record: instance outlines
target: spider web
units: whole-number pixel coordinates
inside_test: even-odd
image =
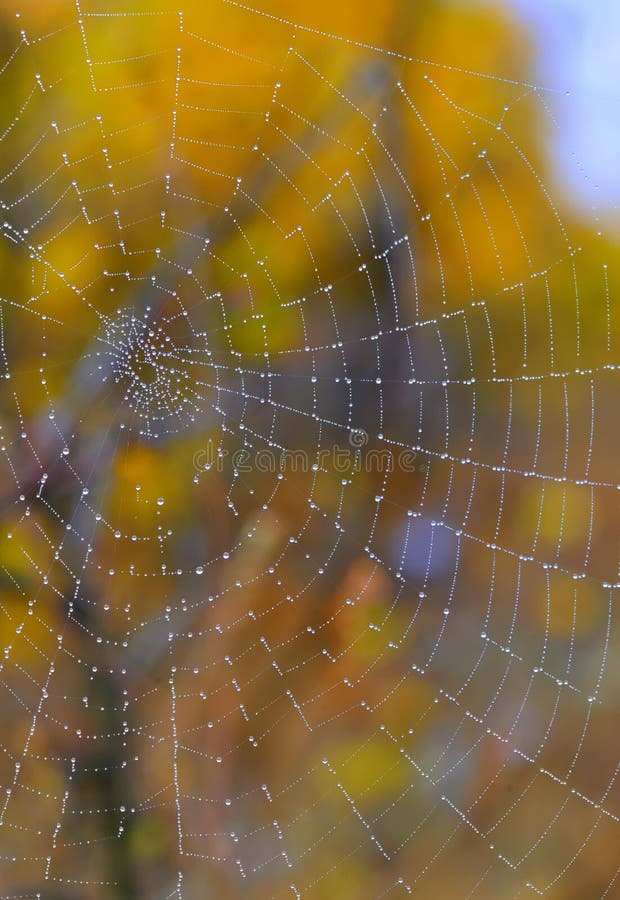
[[[402,34],[386,31],[378,7],[344,21],[356,33],[297,23],[282,15],[215,0],[203,8],[56,6],[19,13],[3,30],[0,291],[2,574],[0,885],[4,897],[420,897],[615,896],[619,806],[613,653],[617,588],[616,342],[611,245],[603,233],[574,219],[551,188],[537,134],[552,125],[552,94],[519,73],[479,74],[473,56],[424,58],[381,47],[403,47],[416,14],[401,11]]]

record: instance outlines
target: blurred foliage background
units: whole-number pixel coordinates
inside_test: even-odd
[[[1,779],[7,795],[0,813],[0,887],[3,896],[55,898],[481,897],[612,897],[618,863],[617,625],[618,536],[616,244],[563,197],[546,160],[554,97],[534,83],[530,42],[499,4],[263,0],[256,9],[213,0],[174,9],[157,0],[118,5],[10,0],[1,8],[0,193],[5,223],[0,249],[0,436]],[[348,442],[361,429],[368,435],[363,451],[414,449],[414,470],[339,472],[331,460],[315,471],[241,471],[230,462],[235,448],[315,451]],[[224,465],[197,469],[194,459],[209,447],[220,448]]]

